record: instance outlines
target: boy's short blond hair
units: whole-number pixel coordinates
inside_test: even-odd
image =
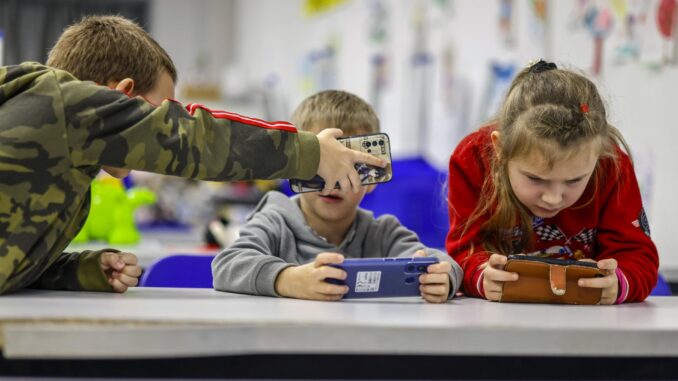
[[[80,80],[87,80],[106,85],[111,81],[118,82],[128,77],[135,81],[135,92],[141,94],[148,92],[153,88],[163,70],[169,74],[175,83],[177,79],[177,73],[173,62],[164,49],[145,31],[135,22],[119,16],[86,16],[79,22],[66,28],[50,52],[47,61],[48,66],[68,71]]]
[[[379,119],[371,106],[358,96],[344,91],[336,90],[327,90],[315,94],[305,99],[296,109],[291,118],[293,124],[299,129],[316,133],[325,128],[338,128],[342,130],[345,136],[374,133],[380,132]]]

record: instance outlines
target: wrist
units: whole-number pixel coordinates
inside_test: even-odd
[[[289,287],[290,282],[293,277],[293,272],[296,267],[294,266],[289,266],[280,271],[277,276],[274,285],[275,292],[280,296],[287,297],[291,297],[290,291],[291,287]]]

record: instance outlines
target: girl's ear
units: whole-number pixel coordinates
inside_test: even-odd
[[[114,88],[114,89],[122,92],[129,96],[131,96],[134,94],[134,90],[135,84],[133,79],[129,78],[125,78],[119,82],[115,83],[116,82],[109,82],[108,86]]]
[[[499,131],[493,131],[491,134],[491,140],[496,154],[498,158],[501,152],[500,140],[501,134]]]

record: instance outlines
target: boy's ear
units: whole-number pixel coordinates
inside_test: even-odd
[[[108,86],[124,93],[128,95],[128,96],[132,96],[134,94],[134,90],[135,84],[133,79],[129,78],[124,78],[124,79],[116,83],[116,82],[112,81],[108,83]]]

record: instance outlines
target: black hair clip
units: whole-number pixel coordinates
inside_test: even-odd
[[[547,62],[543,60],[540,60],[529,67],[528,73],[539,73],[551,70],[557,69],[557,68],[556,64],[551,62]]]

